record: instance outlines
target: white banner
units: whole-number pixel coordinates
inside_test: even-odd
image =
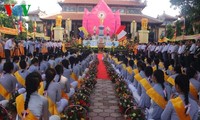
[[[95,40],[83,40],[83,46],[88,46],[89,45],[91,47],[97,47],[97,41]]]
[[[98,47],[98,40],[83,40],[83,46],[88,46],[89,45],[91,47]],[[110,47],[115,46],[116,48],[119,44],[119,41],[106,41],[105,43],[105,47]]]
[[[110,47],[115,46],[116,48],[119,44],[119,42],[117,41],[112,41],[114,42],[110,41],[106,41],[105,47]]]

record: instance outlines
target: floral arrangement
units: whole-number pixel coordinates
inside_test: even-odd
[[[8,112],[4,107],[0,105],[0,120],[12,120],[12,115],[9,113]]]
[[[80,88],[77,92],[78,93],[82,93],[88,96],[90,96],[90,95],[92,91],[92,90],[86,87],[84,87]]]
[[[122,97],[125,93],[126,94],[130,96],[131,96],[131,93],[128,88],[127,84],[123,81],[117,81],[115,86],[115,90],[117,94],[118,97]]]
[[[109,62],[105,59],[104,58],[104,63],[107,67],[107,71],[110,77],[112,82],[115,83],[117,78],[119,77],[116,73],[115,71]]]
[[[12,120],[13,119],[12,116],[13,113],[16,113],[16,104],[15,100],[16,98],[19,94],[17,91],[13,93],[12,94],[10,100],[9,99],[8,103],[5,108],[1,105],[0,106],[0,120]]]
[[[82,106],[75,105],[73,106],[74,105],[70,106],[66,109],[64,113],[66,115],[60,120],[67,120],[65,119],[70,120],[89,120],[87,113],[87,109],[86,111]]]
[[[126,110],[130,107],[136,104],[135,103],[135,102],[133,98],[132,97],[125,94],[123,95],[125,96],[118,98],[120,99],[119,102],[119,108],[121,113],[125,113]]]
[[[86,87],[90,89],[93,89],[95,85],[97,82],[97,81],[91,78],[87,79],[89,80],[85,80],[82,86]]]
[[[89,96],[86,95],[82,93],[75,93],[71,99],[70,100],[70,105],[79,105],[83,107],[87,110],[89,110],[90,104],[90,100]]]
[[[137,107],[137,104],[130,91],[127,84],[123,78],[118,76],[116,72],[109,62],[105,59],[104,58],[104,62],[106,65],[108,74],[109,74],[111,79],[114,84],[115,82],[115,90],[116,94],[119,99],[119,108],[121,113],[124,114],[125,114],[125,119],[128,120],[144,120],[145,118],[144,111]],[[133,106],[135,107],[132,107]]]
[[[15,101],[16,97],[20,94],[16,91],[13,93],[12,93],[11,97],[6,107],[7,110],[11,112],[16,112],[17,111],[16,108],[16,102]]]
[[[97,59],[96,60],[95,59],[91,65],[90,63],[88,74],[87,72],[85,79],[84,77],[84,82],[82,86],[82,87],[86,87],[90,89],[93,89],[97,82],[96,80],[97,72],[97,64],[99,63]]]
[[[145,120],[145,115],[143,111],[136,106],[131,106],[133,107],[129,107],[126,111],[125,116],[124,116],[126,120]]]
[[[89,111],[90,103],[90,96],[94,88],[96,83],[97,83],[96,79],[97,73],[97,69],[98,59],[96,59],[90,64],[89,69],[89,70],[86,74],[85,78],[83,78],[83,83],[79,89],[77,91],[72,97],[70,100],[69,105],[64,111],[63,115],[62,120],[89,120],[88,116],[87,111]]]
[[[116,81],[115,87],[116,95],[118,96],[119,100],[119,106],[121,113],[125,113],[126,109],[130,107],[131,106],[135,105],[137,103],[134,101],[134,97],[133,99],[132,94],[129,90],[127,85],[123,80],[119,79]]]

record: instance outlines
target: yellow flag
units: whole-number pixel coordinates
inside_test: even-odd
[[[35,20],[34,22],[34,26],[33,24],[34,28],[34,32],[36,32],[37,24]]]
[[[35,20],[34,25],[34,27],[37,27],[37,24]]]
[[[123,42],[123,46],[126,46],[128,42],[126,38]]]
[[[87,30],[83,27],[79,27],[79,31],[83,31],[84,35],[84,36],[88,36],[88,34]]]
[[[82,44],[82,40],[81,39],[82,38],[78,39],[78,44]]]

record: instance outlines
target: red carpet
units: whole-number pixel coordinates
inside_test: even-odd
[[[97,79],[109,80],[110,79],[107,73],[106,68],[102,59],[103,58],[103,54],[101,53],[99,53],[98,55],[99,65],[98,63],[98,68]]]

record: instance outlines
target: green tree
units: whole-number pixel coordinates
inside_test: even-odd
[[[4,4],[16,4],[18,2],[15,0],[4,0]]]
[[[195,22],[199,21],[200,5],[200,0],[170,0],[171,3],[174,8],[179,8],[181,11],[181,17],[182,15],[185,19],[185,33],[183,33],[187,35],[190,34],[194,34],[193,27],[195,23]]]
[[[1,13],[0,16],[0,26],[8,27],[11,28],[15,28],[15,25],[16,17],[12,16],[7,16],[7,14],[5,13]]]
[[[198,15],[199,17],[200,9],[200,0],[170,0],[170,1],[173,7],[174,6],[176,8],[178,7],[181,11],[181,15],[185,16],[187,18],[195,19]]]
[[[4,4],[16,4],[17,3],[16,0],[0,0],[0,12],[5,12],[6,11],[4,7]]]
[[[28,24],[28,30],[31,34],[33,31],[33,21],[29,21]]]
[[[166,37],[170,39],[172,39],[174,35],[174,31],[175,32],[172,26],[173,25],[167,25],[166,33]]]
[[[25,40],[27,37],[27,33],[25,32],[23,32],[21,33],[15,37],[17,40]]]
[[[36,28],[36,32],[41,33],[40,27],[38,25]]]
[[[180,21],[176,21],[175,25],[176,29],[176,36],[180,36],[184,33],[181,32],[183,32],[181,28],[182,25]]]
[[[186,19],[185,24],[185,34],[188,35],[193,35],[194,33],[193,28],[193,24],[191,19]]]

